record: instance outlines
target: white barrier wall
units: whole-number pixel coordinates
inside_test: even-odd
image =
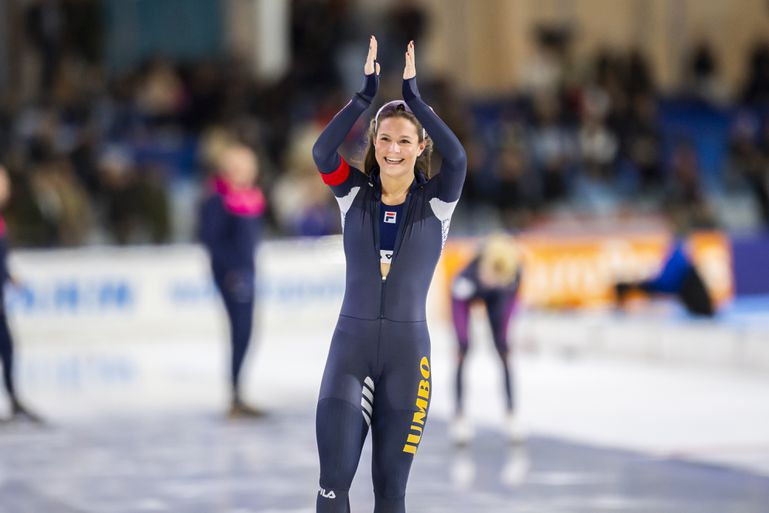
[[[20,390],[36,405],[54,417],[84,416],[156,409],[199,407],[221,408],[226,403],[229,348],[224,310],[212,283],[207,255],[199,245],[121,248],[85,248],[73,250],[12,251],[9,265],[22,288],[7,287],[6,303],[19,357]],[[258,307],[255,340],[244,370],[246,393],[264,404],[313,401],[344,292],[345,266],[341,237],[266,242],[260,249],[257,262]],[[436,273],[436,291],[443,291],[440,273]]]
[[[97,248],[49,251],[13,251],[10,268],[24,285],[21,289],[8,288],[7,305],[19,355],[19,374],[22,393],[45,412],[61,417],[136,410],[200,407],[220,408],[225,404],[228,349],[225,316],[211,281],[207,258],[201,247],[189,246],[131,248]],[[258,257],[258,279],[260,302],[256,342],[246,370],[247,389],[259,402],[279,404],[313,401],[344,291],[344,260],[339,237],[265,243]],[[693,363],[752,370],[769,370],[769,329],[739,327],[725,322],[692,322],[656,316],[618,318],[605,312],[560,313],[523,311],[513,325],[516,350],[550,350],[565,354],[612,355],[635,360]],[[428,301],[435,367],[448,372],[454,352],[454,337],[447,318],[445,272],[437,271]],[[489,346],[488,327],[480,311],[473,322],[478,347]],[[496,366],[494,358],[486,360],[489,366]]]
[[[226,340],[226,325],[221,305],[211,281],[207,258],[200,246],[182,246],[131,248],[97,248],[49,251],[13,251],[10,267],[24,286],[18,290],[8,289],[7,304],[15,337],[21,342],[19,350],[44,355],[71,348],[81,364],[95,354],[108,355],[98,364],[116,375],[125,374],[125,359],[108,357],[129,347],[140,361],[143,344],[151,344],[154,351],[174,344],[186,347],[217,347]],[[741,368],[769,368],[769,335],[765,330],[716,321],[701,323],[670,321],[660,317],[618,319],[601,314],[567,314],[523,312],[513,328],[523,332],[521,338],[543,347],[570,347],[580,352],[613,354],[633,358],[702,363]],[[309,346],[327,348],[344,292],[344,260],[340,237],[268,242],[262,246],[258,261],[259,306],[257,335],[266,341],[265,351],[272,341],[283,340],[296,355],[324,359],[324,351],[307,353]],[[435,344],[454,344],[447,317],[444,272],[437,271],[428,303]],[[185,366],[179,361],[180,373]]]
[[[179,246],[135,248],[101,248],[48,251],[14,251],[9,262],[13,273],[24,285],[18,289],[7,289],[7,307],[18,331],[31,341],[53,337],[139,337],[144,334],[172,333],[178,337],[216,334],[221,322],[221,307],[210,276],[207,256],[199,246]],[[334,319],[338,313],[344,289],[344,262],[340,240],[333,238],[271,242],[264,245],[259,255],[258,283],[261,317],[265,323],[305,323]]]
[[[199,246],[181,246],[126,248],[93,248],[47,251],[12,251],[10,264],[13,273],[24,285],[18,289],[7,287],[7,307],[18,354],[20,390],[33,404],[54,418],[126,413],[136,411],[200,408],[221,409],[226,404],[229,349],[224,311],[211,280],[207,256]],[[260,299],[255,342],[244,373],[246,394],[256,396],[257,401],[270,406],[274,390],[279,389],[281,400],[307,401],[313,398],[344,291],[344,261],[340,237],[265,243],[259,254],[257,280]]]

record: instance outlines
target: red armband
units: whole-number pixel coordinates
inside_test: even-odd
[[[344,159],[340,157],[340,164],[336,170],[332,172],[328,173],[321,173],[322,181],[327,185],[332,186],[336,186],[341,184],[345,182],[348,178],[350,169],[348,163]]]

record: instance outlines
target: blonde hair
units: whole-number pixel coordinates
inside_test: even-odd
[[[522,255],[521,250],[518,244],[512,236],[496,234],[488,237],[484,244],[481,252],[480,267],[492,275],[500,282],[508,284],[514,280],[518,272],[521,262]]]

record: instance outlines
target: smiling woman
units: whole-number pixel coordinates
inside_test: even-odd
[[[321,386],[316,419],[317,440],[320,459],[320,490],[317,497],[317,513],[349,513],[348,493],[369,428],[373,438],[373,478],[377,513],[405,513],[405,490],[410,468],[425,426],[431,394],[430,341],[425,318],[426,295],[448,231],[451,215],[458,201],[466,173],[466,155],[457,138],[421,98],[416,83],[413,41],[406,50],[402,92],[404,100],[385,104],[370,123],[367,148],[362,171],[349,166],[337,150],[360,115],[369,107],[378,89],[377,40],[372,36],[366,61],[364,86],[326,127],[313,148],[313,155],[324,182],[330,186],[341,209],[346,265],[346,288],[342,309],[332,341]],[[432,178],[429,163],[433,140],[443,158],[440,174]]]
[[[382,106],[370,123],[368,134],[368,143],[365,155],[363,173],[369,176],[378,173],[382,183],[381,202],[384,211],[380,235],[380,272],[384,280],[389,274],[398,224],[398,217],[416,173],[426,179],[430,179],[430,161],[432,150],[432,141],[427,135],[425,129],[410,109],[405,101],[397,100],[386,103]]]

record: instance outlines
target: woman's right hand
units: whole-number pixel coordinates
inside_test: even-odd
[[[378,76],[380,73],[380,66],[378,62],[376,62],[377,52],[377,42],[376,37],[372,35],[370,39],[369,49],[364,68],[364,72],[366,76],[371,75],[375,71]]]

